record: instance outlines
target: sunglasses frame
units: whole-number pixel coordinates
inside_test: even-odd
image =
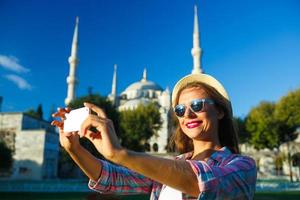
[[[204,107],[204,103],[213,104],[214,104],[214,101],[212,99],[206,98],[201,99],[201,98],[199,99],[193,99],[189,104],[189,106],[187,106],[183,104],[178,104],[173,108],[175,109],[173,109],[176,115],[176,116],[180,118],[184,116],[187,109],[187,107],[191,109],[193,112],[197,113],[202,112]],[[202,106],[200,110],[199,111],[195,111],[193,107],[193,105],[196,103],[201,103]],[[178,115],[178,111],[177,113],[176,110],[179,106],[182,107],[178,109],[184,109],[183,112],[182,116]],[[199,104],[198,104],[194,106],[199,106]]]

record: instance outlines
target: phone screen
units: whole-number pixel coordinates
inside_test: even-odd
[[[90,109],[86,107],[84,107],[77,109],[73,110],[69,113],[65,114],[66,119],[64,121],[64,132],[70,132],[79,131],[82,123],[87,118],[90,113]]]

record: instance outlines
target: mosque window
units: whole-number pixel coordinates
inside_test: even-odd
[[[152,147],[154,152],[158,152],[158,144],[156,143],[154,143]]]
[[[150,148],[150,144],[149,143],[145,143],[145,145],[144,143],[145,151],[149,152],[151,149]]]
[[[19,167],[19,174],[23,174],[24,175],[29,173],[29,169],[26,167]]]
[[[122,100],[126,100],[127,99],[127,95],[125,94],[124,93],[121,97]]]

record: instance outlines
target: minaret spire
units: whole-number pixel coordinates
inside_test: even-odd
[[[193,67],[192,74],[196,74],[203,73],[203,71],[201,67],[201,56],[202,50],[200,47],[200,38],[199,33],[198,16],[197,7],[195,4],[194,9],[194,24],[193,41],[193,49],[192,47],[191,53],[193,57]]]
[[[147,71],[145,66],[143,73],[143,77],[141,81],[143,82],[147,81]]]
[[[76,78],[76,69],[79,62],[79,60],[77,56],[78,52],[78,29],[79,19],[80,18],[76,17],[76,23],[74,31],[73,39],[72,43],[71,54],[68,60],[70,66],[69,71],[69,75],[67,78],[68,89],[67,92],[67,96],[65,100],[65,105],[68,105],[71,101],[75,99],[75,88],[78,81]]]
[[[117,84],[116,86],[117,77],[117,73],[116,75],[117,71],[117,66],[118,65],[114,64],[114,71],[112,85],[112,90],[111,94],[116,95],[116,88]]]
[[[117,85],[117,66],[118,65],[114,64],[114,71],[112,83],[112,89],[111,93],[108,98],[109,98],[109,99],[115,107],[116,105],[116,97],[117,93],[116,95]]]

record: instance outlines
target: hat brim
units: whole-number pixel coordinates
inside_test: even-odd
[[[176,104],[176,101],[178,93],[181,89],[190,83],[194,82],[198,82],[206,84],[216,89],[223,97],[229,101],[230,101],[229,95],[228,94],[222,84],[217,80],[213,77],[207,74],[191,74],[189,75],[188,75],[179,80],[174,87],[172,94],[172,104],[173,108]]]

